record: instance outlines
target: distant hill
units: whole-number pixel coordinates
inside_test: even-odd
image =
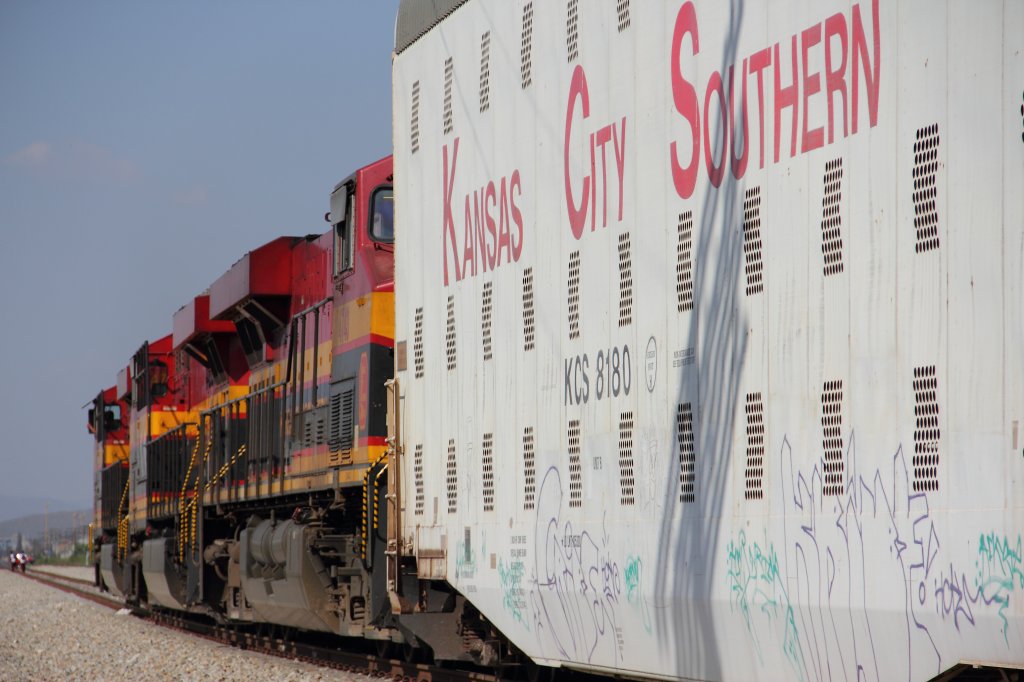
[[[15,533],[21,533],[23,537],[28,538],[42,536],[47,525],[51,533],[85,525],[92,520],[92,510],[80,510],[76,512],[68,511],[54,512],[47,515],[41,514],[36,514],[0,522],[0,541],[12,538]]]
[[[61,500],[38,497],[15,496],[9,495],[0,495],[0,523],[10,520],[36,515],[41,515],[48,510],[51,515],[58,512],[71,512],[80,511],[91,507],[88,497],[75,500]]]

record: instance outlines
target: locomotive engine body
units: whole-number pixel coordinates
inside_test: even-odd
[[[239,623],[265,623],[387,641],[403,639],[391,622],[382,572],[370,571],[383,552],[386,415],[385,382],[392,376],[393,294],[391,164],[388,158],[362,168],[338,185],[332,198],[331,229],[326,234],[278,238],[244,255],[228,271],[174,315],[172,335],[143,346],[121,378],[130,401],[131,468],[123,499],[116,507],[116,541],[101,542],[99,563],[104,584],[140,607],[181,610]]]

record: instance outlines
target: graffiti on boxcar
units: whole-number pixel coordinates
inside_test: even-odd
[[[529,626],[525,619],[524,612],[526,608],[526,602],[523,581],[525,570],[522,560],[512,560],[507,563],[502,558],[498,563],[498,573],[503,596],[503,606],[512,617],[529,630]]]
[[[1011,593],[1024,586],[1019,537],[1015,545],[1008,538],[992,533],[980,536],[974,586],[952,560],[942,560],[942,541],[930,510],[927,492],[913,492],[912,474],[901,446],[891,458],[892,468],[883,467],[861,475],[857,468],[855,439],[852,435],[845,455],[846,477],[841,496],[823,496],[822,473],[817,463],[808,474],[793,467],[792,447],[784,437],[779,462],[786,515],[779,519],[781,534],[765,528],[765,536],[783,537],[782,549],[769,542],[750,542],[743,531],[728,543],[725,560],[732,607],[741,613],[757,653],[762,654],[762,640],[774,639],[802,679],[833,677],[837,668],[854,671],[857,679],[881,679],[882,661],[892,673],[903,660],[905,676],[911,675],[915,651],[930,651],[934,659],[933,674],[941,671],[941,658],[934,631],[936,620],[925,616],[932,612],[958,632],[976,626],[976,608],[998,608],[1004,641],[1009,642],[1005,616]],[[889,629],[883,637],[876,631],[867,602],[868,583],[874,594],[900,595],[906,626],[897,636]]]
[[[980,596],[986,604],[997,604],[1004,640],[1008,647],[1008,622],[1005,613],[1010,603],[1010,594],[1019,589],[1024,591],[1024,572],[1022,572],[1022,542],[1020,534],[1012,546],[1009,538],[992,532],[979,536],[975,584]]]
[[[622,591],[622,583],[618,563],[610,556],[609,545],[610,540],[603,519],[600,534],[595,536],[587,529],[574,527],[571,521],[560,518],[566,507],[559,471],[555,466],[545,472],[538,494],[531,599],[533,629],[543,649],[552,643],[561,657],[591,661],[599,647],[612,647],[615,662],[621,657],[623,644],[617,612]]]
[[[748,543],[745,531],[740,531],[736,540],[730,540],[727,546],[727,578],[729,582],[731,606],[740,610],[759,658],[763,663],[763,654],[760,639],[752,621],[753,613],[760,614],[775,629],[782,628],[782,647],[796,674],[802,680],[804,669],[799,635],[795,623],[794,614],[779,567],[778,558],[773,544],[753,542]]]
[[[627,602],[640,613],[645,631],[650,634],[652,630],[652,621],[649,607],[643,596],[643,563],[641,557],[634,555],[629,555],[626,560],[624,574]]]

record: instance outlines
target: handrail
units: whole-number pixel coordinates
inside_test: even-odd
[[[152,445],[172,436],[177,434],[177,432],[182,431],[187,434],[187,428],[190,426],[198,427],[198,423],[194,422],[186,422],[166,431],[160,435],[148,441],[146,445]]]
[[[280,381],[275,383],[225,402],[200,412],[201,417],[207,417],[226,407],[230,407],[243,401],[260,396],[274,389],[283,387],[287,385],[287,381]]]

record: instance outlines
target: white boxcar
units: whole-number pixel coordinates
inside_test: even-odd
[[[1022,390],[1024,201],[1024,2],[656,2],[552,0],[405,1],[400,12],[393,81],[395,173],[398,221],[396,324],[404,433],[402,516],[404,551],[419,558],[420,576],[446,579],[517,646],[538,661],[608,672],[703,679],[927,679],[963,661],[1024,666],[1024,394]]]

